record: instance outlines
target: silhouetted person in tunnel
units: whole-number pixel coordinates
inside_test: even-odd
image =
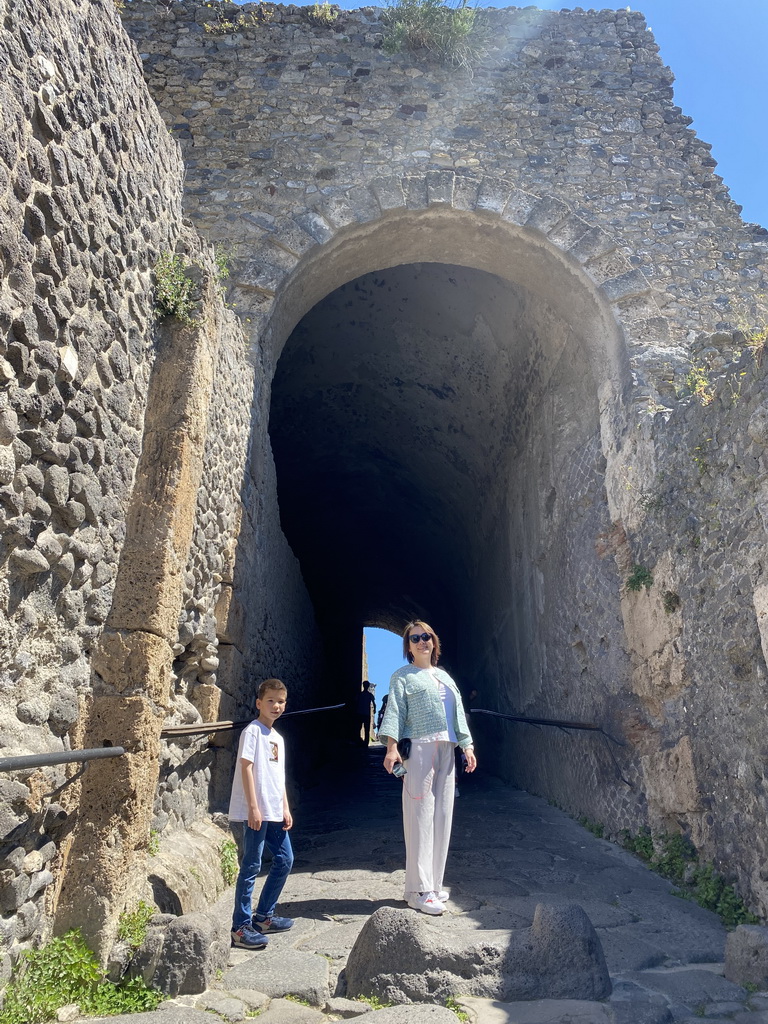
[[[362,689],[357,698],[357,706],[358,726],[364,730],[364,738],[363,743],[367,746],[370,740],[370,734],[371,724],[375,710],[375,699],[373,695],[370,691],[370,681],[364,680],[362,684]]]
[[[457,744],[466,756],[465,772],[473,772],[477,764],[458,686],[446,672],[437,668],[440,652],[440,641],[433,629],[420,619],[407,624],[403,636],[403,651],[408,662],[391,677],[387,708],[378,734],[388,745],[383,767],[391,774],[398,763],[404,766],[402,803],[406,854],[405,898],[410,907],[432,915],[443,914],[448,894],[442,887],[451,829],[455,786],[454,749]]]
[[[382,700],[377,719],[377,733],[379,733],[381,728],[382,721],[385,713],[388,701],[388,694],[385,694]]]

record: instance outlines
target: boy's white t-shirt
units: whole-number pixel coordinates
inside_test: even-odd
[[[239,744],[229,809],[229,821],[248,821],[248,808],[243,785],[240,759],[252,762],[257,801],[264,821],[280,822],[284,820],[285,764],[284,741],[274,728],[269,729],[258,720],[254,720],[243,730]]]

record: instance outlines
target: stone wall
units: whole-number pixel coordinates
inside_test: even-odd
[[[151,269],[159,250],[173,248],[180,231],[182,166],[176,145],[144,96],[140,68],[127,46],[119,18],[105,5],[8,4],[0,41],[4,74],[0,88],[2,221],[0,448],[0,500],[3,512],[0,581],[0,709],[4,754],[66,750],[69,730],[79,719],[81,698],[91,687],[90,654],[110,609],[115,578],[126,531],[125,520],[141,444],[146,393],[155,352]],[[3,947],[25,941],[45,930],[51,885],[58,875],[57,845],[65,814],[56,805],[65,773],[62,768],[2,777],[2,835],[20,838],[3,849]]]
[[[598,448],[587,444],[553,486],[533,490],[546,508],[529,512],[512,578],[519,583],[520,601],[532,617],[528,635],[537,639],[517,655],[518,672],[498,680],[498,666],[516,662],[493,648],[476,675],[478,691],[490,683],[519,714],[601,724],[625,745],[618,747],[588,733],[569,733],[474,718],[483,747],[504,743],[503,771],[508,779],[604,826],[612,837],[647,824],[656,832],[685,830],[705,858],[731,878],[756,912],[766,914],[768,895],[763,874],[767,846],[765,745],[762,739],[766,680],[765,523],[766,365],[761,348],[733,352],[740,338],[700,336],[693,348],[708,381],[702,399],[688,396],[670,412],[635,409],[613,495],[606,492]],[[652,583],[633,592],[626,584],[637,564],[652,573]],[[499,586],[478,613],[492,617]],[[527,470],[536,473],[533,452]],[[530,532],[547,526],[544,536]]]
[[[500,176],[531,194],[556,197],[589,224],[602,227],[655,288],[664,324],[654,339],[672,362],[688,331],[754,320],[755,297],[765,290],[765,231],[743,223],[715,169],[709,146],[688,127],[691,121],[673,102],[673,73],[660,62],[656,45],[641,14],[626,11],[544,12],[529,8],[488,12],[494,47],[473,76],[404,55],[387,55],[382,49],[384,29],[379,8],[340,13],[333,25],[312,25],[310,8],[223,4],[214,8],[189,0],[165,6],[131,0],[123,17],[140,51],[151,91],[182,148],[187,168],[185,207],[207,236],[227,240],[237,254],[235,302],[258,325],[264,289],[285,269],[290,246],[281,239],[285,219],[302,222],[302,210],[338,211],[337,196],[354,205],[356,188],[377,178],[449,169],[470,177]]]
[[[161,727],[218,716],[219,677],[237,717],[251,712],[253,679],[279,670],[308,690],[317,685],[313,623],[300,574],[281,534],[264,441],[249,462],[249,424],[255,376],[247,342],[233,314],[224,310],[209,250],[181,220],[181,154],[145,90],[139,63],[112,5],[95,2],[9,4],[0,37],[0,61],[5,69],[0,94],[0,187],[4,195],[0,220],[0,510],[0,748],[4,755],[59,752],[78,746],[124,745],[127,756],[89,768],[80,780],[64,767],[21,771],[0,777],[1,977],[8,977],[9,953],[49,934],[55,909],[62,925],[81,924],[103,954],[124,904],[140,888],[155,798],[155,826],[187,824],[221,802],[232,768],[225,752],[218,767],[204,739],[160,745]],[[276,626],[257,625],[292,638],[275,666],[274,643],[243,632],[228,596],[243,593],[259,617],[266,601],[260,577],[239,579],[234,568],[238,538],[266,550],[258,571],[285,591],[269,610],[281,616]],[[190,269],[197,324],[190,327],[156,320],[153,269],[160,254],[177,250]],[[202,636],[210,646],[193,674],[182,671]],[[244,496],[263,489],[266,496],[242,513]],[[216,664],[217,639],[227,652]]]

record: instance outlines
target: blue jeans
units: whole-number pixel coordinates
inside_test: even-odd
[[[293,853],[288,831],[283,830],[283,822],[264,822],[258,831],[250,828],[246,822],[231,822],[237,840],[238,825],[242,827],[242,843],[237,843],[242,856],[236,886],[232,930],[237,931],[245,925],[251,923],[253,893],[256,879],[260,870],[263,850],[265,842],[273,857],[272,864],[263,886],[256,911],[259,916],[271,917],[293,864]]]

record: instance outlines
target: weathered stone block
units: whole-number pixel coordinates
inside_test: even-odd
[[[92,657],[93,668],[117,692],[132,691],[146,694],[164,706],[169,702],[172,650],[166,640],[149,633],[105,630]]]
[[[226,924],[202,913],[194,913],[181,916],[171,921],[165,929],[162,946],[151,982],[152,987],[168,996],[200,993],[206,990],[227,963],[229,954],[230,940],[229,932]]]
[[[234,644],[242,649],[244,645],[245,610],[233,587],[229,585],[223,584],[215,607],[214,614],[216,621],[216,634],[219,640],[225,643]]]
[[[753,925],[741,925],[727,934],[725,950],[725,976],[727,980],[743,986],[755,986],[762,991],[768,989],[768,927]]]
[[[217,675],[218,686],[232,697],[236,697],[241,691],[244,678],[244,661],[243,656],[239,649],[233,645],[224,643],[220,645],[218,650],[219,660],[219,667]]]
[[[375,912],[365,925],[350,953],[346,969],[348,994],[375,996],[392,1002],[433,1001],[465,993],[503,1000],[546,998],[601,999],[610,995],[611,985],[600,941],[586,913],[576,904],[553,906],[538,904],[531,928],[477,940],[476,933],[453,935],[407,911],[382,908]]]

